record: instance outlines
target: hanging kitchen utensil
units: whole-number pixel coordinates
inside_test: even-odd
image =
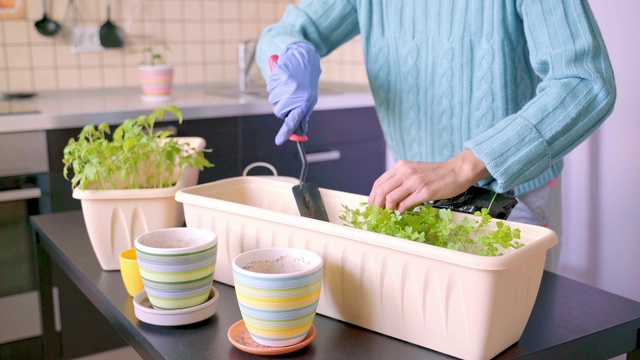
[[[63,24],[63,33],[64,37],[68,42],[73,53],[88,52],[98,52],[104,49],[100,42],[98,30],[94,25],[87,25],[82,18],[83,9],[80,6],[81,2],[74,0],[68,0],[68,3]],[[100,9],[97,1],[96,4],[96,9]]]
[[[63,26],[62,31],[64,38],[68,39],[72,47],[79,42],[79,39],[74,38],[74,30],[75,28],[83,26],[83,22],[82,22],[79,9],[77,5],[74,0],[69,0],[67,6],[63,22]]]
[[[143,0],[135,0],[131,10],[127,11],[127,19],[126,17],[124,28],[127,35],[127,45],[133,45],[133,47],[146,47],[155,42],[154,41],[152,34],[162,34],[161,29],[157,28],[157,22],[150,21],[151,13],[156,10],[152,7],[145,7]]]
[[[99,32],[101,45],[106,48],[116,48],[124,46],[124,33],[116,25],[112,23],[110,19],[111,9],[111,0],[107,0],[107,18],[104,24],[100,28]]]
[[[303,142],[307,142],[308,138],[300,125],[296,130],[289,138],[289,140],[296,142],[301,160],[302,166],[298,185],[294,185],[292,190],[300,215],[306,217],[329,222],[329,219],[317,184],[307,183],[306,178],[308,167],[308,163]],[[271,55],[269,58],[269,66],[272,71],[278,59],[278,55]]]
[[[75,4],[74,0],[68,0],[67,6],[62,24],[63,24],[62,29],[62,34],[65,39],[71,39],[71,29],[76,26],[79,15],[78,9]]]
[[[46,0],[43,0],[43,15],[42,19],[36,22],[35,26],[37,30],[41,35],[48,36],[54,36],[60,30],[61,26],[57,22],[50,20],[47,16],[47,5]]]

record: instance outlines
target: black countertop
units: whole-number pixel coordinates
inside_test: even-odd
[[[51,266],[42,254],[60,267],[136,351],[144,358],[171,359],[181,358],[198,359],[246,359],[261,358],[236,349],[227,339],[227,331],[232,324],[241,319],[233,288],[220,283],[213,283],[220,293],[219,308],[216,314],[208,319],[191,325],[172,327],[163,327],[143,323],[135,317],[132,299],[126,292],[119,272],[102,270],[93,252],[80,211],[34,216],[31,220],[40,251],[41,272]],[[532,359],[605,359],[633,351],[630,357],[640,356],[640,303],[545,271],[534,308],[520,341],[498,355],[497,359],[527,358]],[[317,336],[309,346],[286,356],[291,359],[443,359],[449,356],[317,314],[314,323],[318,331]],[[43,306],[43,324],[45,336],[51,333],[53,316],[47,313],[48,306]],[[53,341],[45,341],[48,354],[52,354],[51,347],[60,345]],[[45,278],[40,281],[44,290],[51,286]],[[45,295],[43,302],[49,302]]]

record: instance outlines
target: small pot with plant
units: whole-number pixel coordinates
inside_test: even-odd
[[[70,139],[63,152],[64,175],[68,180],[70,171],[74,173],[70,180],[73,190],[72,196],[81,201],[83,216],[92,245],[100,264],[104,270],[119,270],[119,253],[134,246],[133,242],[138,235],[157,229],[184,225],[184,215],[182,207],[173,198],[179,189],[196,185],[200,171],[213,165],[204,156],[206,143],[201,137],[171,137],[172,133],[168,131],[154,131],[155,121],[163,119],[165,111],[175,115],[181,124],[183,117],[178,107],[167,105],[153,111],[150,115],[126,120],[112,131],[107,123],[85,126],[77,137]]]
[[[142,49],[143,61],[139,66],[138,71],[142,89],[143,99],[148,100],[165,100],[169,98],[171,94],[173,85],[173,66],[166,64],[166,60],[163,53],[168,48],[155,45],[150,45]]]

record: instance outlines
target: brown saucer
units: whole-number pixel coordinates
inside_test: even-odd
[[[271,347],[259,344],[253,340],[246,327],[242,319],[231,326],[228,331],[228,339],[235,347],[246,352],[259,355],[278,355],[290,353],[303,348],[309,344],[316,337],[316,329],[313,324],[304,340],[301,342],[290,346],[280,347]]]

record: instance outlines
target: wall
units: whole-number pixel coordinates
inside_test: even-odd
[[[615,73],[617,88],[617,100],[614,111],[601,127],[586,141],[567,156],[562,181],[563,222],[562,249],[559,273],[575,279],[630,298],[640,301],[640,221],[636,218],[640,202],[640,156],[640,143],[638,139],[640,132],[640,74],[637,70],[640,56],[640,25],[637,21],[637,16],[640,12],[640,3],[636,0],[589,0],[591,6],[604,38]]]
[[[112,0],[111,21],[126,32],[127,38],[124,48],[78,53],[72,51],[69,36],[63,31],[52,37],[41,36],[35,29],[34,23],[43,16],[43,2],[39,0],[15,0],[16,4],[23,1],[26,7],[26,19],[0,20],[0,92],[104,88],[138,86],[137,67],[141,60],[139,49],[151,39],[166,42],[169,47],[167,59],[175,68],[175,84],[189,84],[226,82],[235,83],[237,78],[237,43],[247,39],[256,39],[264,27],[278,20],[291,0]],[[321,80],[367,83],[358,37],[323,60],[323,75]],[[77,18],[68,8],[69,0],[50,0],[47,15],[69,29],[76,23],[97,28],[106,20],[106,0],[73,0],[79,9]],[[252,74],[256,80],[261,80],[254,66]]]

